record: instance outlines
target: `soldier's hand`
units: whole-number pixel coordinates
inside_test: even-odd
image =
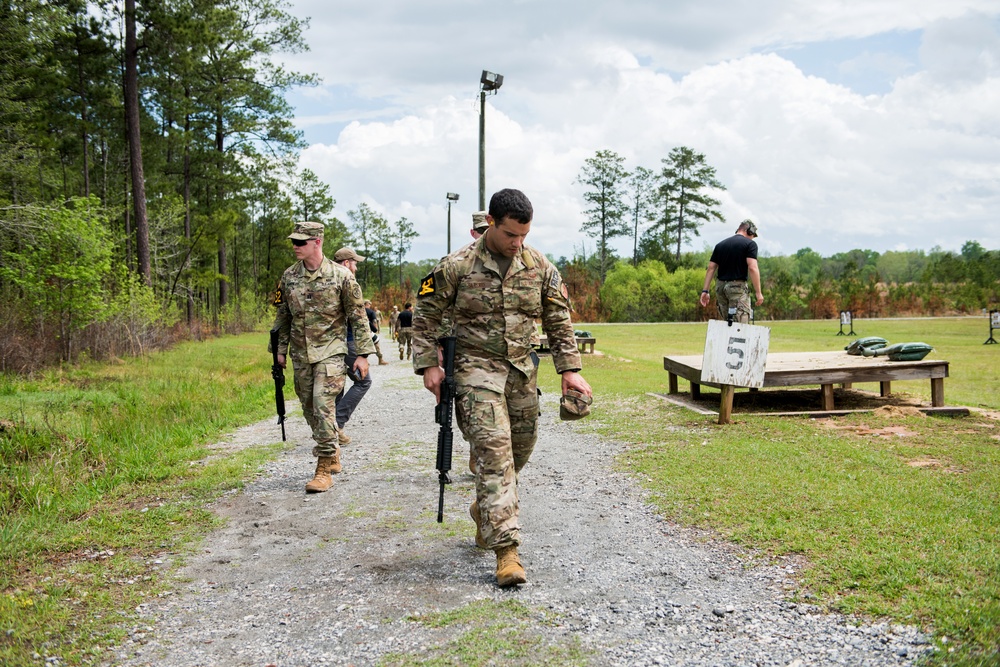
[[[700,296],[699,302],[703,307],[707,307],[709,305],[710,297],[709,293],[702,292]]]
[[[445,375],[444,370],[440,367],[429,367],[424,369],[423,378],[425,388],[433,393],[438,404],[440,401],[440,387]]]
[[[286,355],[280,354],[278,354],[276,358],[277,358],[277,362],[280,367],[282,368],[286,368]]]
[[[756,305],[759,306],[763,304],[764,300],[762,293],[758,293],[756,296]]]
[[[562,393],[566,394],[568,389],[574,389],[588,396],[593,396],[592,388],[586,380],[578,372],[572,371],[567,371],[561,374],[562,382]]]
[[[358,356],[353,364],[353,368],[358,372],[359,376],[363,379],[368,375],[369,369],[369,365],[366,357],[362,357]]]

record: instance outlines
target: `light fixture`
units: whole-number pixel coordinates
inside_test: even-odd
[[[502,85],[504,77],[501,75],[483,69],[481,77],[481,83],[483,91],[494,91],[499,89]]]

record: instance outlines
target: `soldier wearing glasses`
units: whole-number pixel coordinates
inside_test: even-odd
[[[299,222],[290,236],[297,262],[283,272],[275,299],[278,310],[273,328],[279,328],[278,363],[284,368],[287,356],[291,357],[294,368],[294,387],[316,444],[312,454],[318,458],[314,478],[305,485],[308,493],[324,492],[332,486],[332,475],[341,471],[339,442],[340,434],[336,418],[336,398],[344,388],[347,369],[345,359],[348,352],[347,329],[349,320],[354,333],[357,355],[352,368],[363,377],[368,373],[367,355],[375,352],[363,306],[362,292],[351,271],[325,257],[322,249],[324,226],[317,222]]]

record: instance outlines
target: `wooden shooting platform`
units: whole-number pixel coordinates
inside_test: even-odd
[[[596,342],[596,337],[580,337],[576,337],[576,342],[581,353],[584,353],[588,350],[584,349],[589,346],[589,353],[593,355]],[[548,345],[547,336],[541,336],[539,342],[538,347],[540,351],[548,351]]]
[[[891,361],[886,357],[866,357],[849,355],[842,351],[797,353],[769,353],[766,360],[763,387],[782,387],[817,385],[821,386],[821,409],[826,413],[834,410],[834,385],[839,384],[848,389],[853,383],[880,382],[880,396],[889,396],[892,381],[929,379],[931,384],[932,407],[940,408],[944,407],[944,378],[948,377],[949,361],[923,359],[919,361]],[[669,394],[678,394],[678,377],[690,381],[692,398],[700,399],[703,356],[698,355],[664,357],[664,368],[669,374]],[[726,423],[732,412],[733,387],[714,383],[703,383],[721,390],[720,423]]]

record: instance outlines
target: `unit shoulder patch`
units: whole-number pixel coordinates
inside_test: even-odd
[[[417,294],[418,299],[435,293],[435,277],[433,272],[422,279],[420,284],[420,288]]]
[[[272,303],[275,306],[279,306],[284,303],[283,294],[280,281],[279,281],[274,292]]]

